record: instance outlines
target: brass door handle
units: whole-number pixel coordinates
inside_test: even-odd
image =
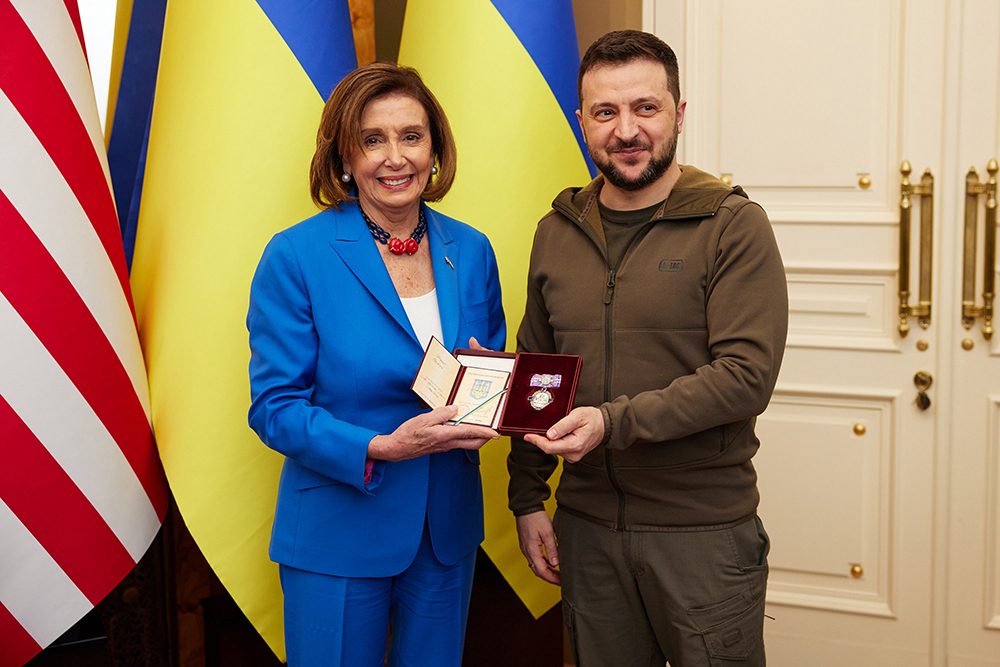
[[[909,179],[912,168],[908,161],[903,161],[900,170],[902,175],[900,210],[899,283],[899,322],[898,329],[901,336],[905,337],[909,331],[908,317],[917,317],[921,328],[927,329],[931,322],[931,300],[933,252],[933,200],[934,178],[929,168],[925,171],[921,178],[920,184],[912,184]],[[909,304],[910,290],[910,267],[911,215],[912,206],[911,195],[920,196],[920,268],[918,302],[914,307]]]
[[[966,196],[964,238],[962,310],[962,326],[970,330],[976,319],[983,316],[984,321],[982,332],[985,339],[989,340],[993,333],[993,304],[995,293],[996,255],[997,193],[997,180],[998,164],[996,159],[991,159],[986,168],[990,178],[982,184],[974,167],[970,169],[966,179]],[[983,302],[982,307],[976,306],[975,291],[976,281],[977,209],[978,197],[981,193],[986,195],[985,212]]]

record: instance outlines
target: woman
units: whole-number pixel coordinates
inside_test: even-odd
[[[446,424],[458,411],[452,406],[427,412],[410,386],[431,334],[451,349],[484,342],[491,349],[503,348],[506,335],[495,256],[485,235],[429,209],[421,200],[438,201],[447,193],[455,176],[455,143],[442,108],[414,70],[379,62],[352,72],[335,89],[324,109],[310,175],[313,199],[324,211],[275,236],[265,250],[252,284],[248,318],[252,404],[248,421],[266,445],[285,455],[270,548],[271,559],[278,562],[285,599],[286,646],[290,665],[380,665],[385,657],[387,630],[391,626],[390,665],[459,666],[477,545],[483,540],[482,501],[478,448],[498,434],[488,427]]]

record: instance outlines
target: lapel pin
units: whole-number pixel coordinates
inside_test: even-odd
[[[455,267],[454,266],[448,257],[446,255],[445,259],[446,263],[454,270]]]

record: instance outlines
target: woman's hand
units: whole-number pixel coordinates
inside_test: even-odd
[[[464,412],[460,406],[445,406],[409,419],[398,427],[392,434],[375,436],[369,443],[367,457],[374,460],[399,461],[414,458],[428,454],[447,451],[454,449],[478,449],[491,439],[499,439],[499,433],[487,427],[467,424],[451,425],[445,422]]]

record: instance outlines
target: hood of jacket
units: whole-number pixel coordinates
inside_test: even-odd
[[[650,221],[706,217],[715,215],[727,197],[734,194],[745,198],[749,198],[741,187],[727,185],[714,176],[692,166],[680,165],[681,175],[664,202]],[[554,209],[581,225],[590,236],[598,238],[602,247],[607,245],[597,202],[605,181],[603,174],[598,176],[585,187],[574,187],[563,190],[551,204]]]

